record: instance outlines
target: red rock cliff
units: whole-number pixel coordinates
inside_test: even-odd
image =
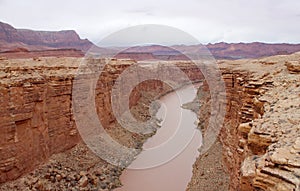
[[[223,156],[230,178],[230,190],[239,190],[248,191],[252,190],[281,191],[294,191],[300,189],[299,166],[300,157],[299,152],[299,119],[300,99],[299,88],[300,84],[299,65],[300,54],[298,53],[288,56],[277,56],[256,60],[224,61],[219,63],[226,86],[227,100],[226,116],[223,127],[220,134],[220,139],[223,145]],[[205,111],[206,106],[204,105],[200,113],[200,120],[209,117],[210,113]],[[201,125],[205,127],[208,123],[204,121]],[[203,91],[207,90],[203,87]]]
[[[73,80],[81,60],[74,58],[41,58],[35,59],[0,60],[0,125],[0,182],[4,182],[8,180],[12,180],[33,169],[39,164],[47,160],[52,154],[65,151],[77,144],[80,139],[73,116],[72,105],[72,86]],[[116,121],[111,109],[111,89],[116,80],[123,71],[136,62],[130,60],[124,61],[112,60],[101,75],[100,80],[96,88],[96,105],[100,119],[105,127],[109,129],[111,123]],[[157,95],[165,93],[170,90],[169,87],[158,81],[147,81],[133,91],[129,101],[131,106],[135,105],[142,96],[142,92],[151,89],[157,91]],[[192,82],[203,78],[201,74],[197,68],[186,61],[160,72],[165,72],[174,73],[173,68],[182,68]],[[147,67],[135,73],[128,79],[128,83],[148,71]],[[176,80],[181,83],[189,82],[177,76]],[[98,63],[102,60],[94,60]]]

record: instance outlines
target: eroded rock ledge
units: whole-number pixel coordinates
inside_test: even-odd
[[[299,71],[300,61],[300,54],[297,53],[289,56],[277,56],[255,60],[221,61],[219,63],[226,84],[227,98],[227,110],[224,124],[220,134],[220,140],[223,146],[223,155],[225,164],[230,177],[230,186],[229,190],[242,190],[246,191],[255,190],[282,191],[284,190],[295,191],[300,189],[300,112],[300,75]],[[207,106],[203,105],[200,114],[200,119],[208,118],[209,112],[203,112]],[[201,121],[201,129],[205,128],[206,122]]]

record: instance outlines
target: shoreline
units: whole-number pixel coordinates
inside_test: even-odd
[[[199,191],[197,190],[206,191],[218,191],[220,190],[225,191],[229,191],[229,175],[226,168],[225,163],[222,152],[223,152],[223,147],[219,137],[219,135],[217,139],[214,143],[204,154],[199,153],[199,155],[193,165],[193,174],[191,179],[187,186],[186,191]],[[201,88],[199,88],[196,98],[191,102],[184,104],[183,107],[184,109],[188,109],[195,113],[197,117],[198,121],[200,121],[199,111],[202,106],[205,107],[205,104],[201,104],[200,95]],[[197,126],[198,130],[204,132],[199,123]]]

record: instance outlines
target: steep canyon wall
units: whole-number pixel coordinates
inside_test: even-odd
[[[33,169],[38,165],[46,161],[52,154],[65,151],[77,144],[80,140],[73,114],[72,105],[72,87],[74,78],[78,68],[82,60],[77,58],[36,58],[32,59],[22,59],[10,60],[4,59],[0,60],[0,90],[1,94],[0,103],[1,108],[0,119],[0,182],[12,180]],[[113,127],[116,120],[112,112],[111,105],[111,94],[113,85],[121,73],[130,66],[134,65],[136,62],[132,60],[123,60],[121,61],[113,59],[104,69],[99,78],[95,91],[96,96],[95,101],[99,117],[104,127],[108,129]],[[196,67],[186,62],[182,62],[172,66],[158,75],[172,74],[177,81],[172,83],[182,84],[204,78]],[[149,80],[138,85],[131,94],[129,102],[130,107],[137,105],[138,101],[143,97],[143,93],[151,89],[157,96],[164,94],[171,90],[168,85],[156,80]],[[153,70],[153,66],[147,66],[133,72],[133,74],[126,79],[128,84],[148,72]],[[187,75],[190,80],[183,79],[179,76],[174,76],[174,71],[177,67],[181,68]],[[105,60],[92,60],[96,64],[100,64]],[[160,71],[158,64],[155,71]]]
[[[230,176],[230,190],[266,190],[270,191],[295,190],[299,190],[300,186],[299,170],[300,152],[299,154],[300,125],[299,117],[300,101],[300,80],[299,67],[300,53],[288,56],[277,56],[256,60],[220,61],[219,64],[226,86],[227,100],[227,104],[225,120],[219,136],[223,149],[223,157],[225,165]],[[208,109],[209,101],[209,97],[199,112],[200,119],[207,119],[211,113]],[[207,120],[199,126],[204,130],[207,125]],[[207,87],[203,87],[202,91],[207,91]]]

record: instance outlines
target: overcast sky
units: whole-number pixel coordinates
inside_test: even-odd
[[[280,42],[300,43],[300,0],[184,0],[180,1],[170,0],[53,0],[49,1],[41,0],[0,0],[0,21],[6,22],[17,28],[25,28],[37,30],[60,30],[73,29],[77,31],[82,38],[87,38],[95,42],[116,31],[127,27],[142,24],[162,24],[178,28],[196,37],[201,43],[228,42],[251,42],[258,41],[275,43]]]

